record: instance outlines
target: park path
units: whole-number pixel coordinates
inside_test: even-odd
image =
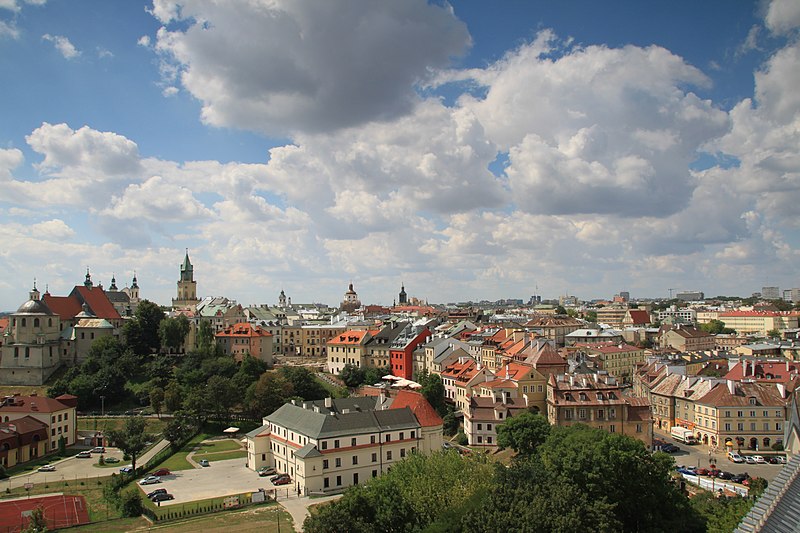
[[[295,497],[290,497],[283,500],[279,500],[279,504],[292,516],[295,531],[302,532],[303,523],[305,519],[309,514],[308,507],[314,505],[341,498],[341,494],[331,496],[311,498],[307,496]]]

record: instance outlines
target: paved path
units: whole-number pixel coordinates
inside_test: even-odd
[[[306,517],[309,516],[308,507],[314,505],[341,498],[341,494],[317,498],[303,497],[293,497],[283,500],[279,500],[280,505],[291,515],[294,522],[294,529],[298,532],[302,532],[303,523]]]

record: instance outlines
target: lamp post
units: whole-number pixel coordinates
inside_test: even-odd
[[[103,395],[100,396],[101,402],[101,417],[105,416],[104,415],[104,402],[105,396]]]

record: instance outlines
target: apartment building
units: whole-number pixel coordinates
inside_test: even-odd
[[[597,368],[606,371],[626,383],[631,383],[633,379],[633,375],[638,365],[645,361],[645,356],[644,349],[624,343],[613,344],[603,343],[582,345],[580,347],[585,353],[588,359],[593,360]]]
[[[735,382],[727,379],[726,383],[718,383],[710,392],[695,400],[695,422],[693,430],[697,438],[704,444],[715,447],[740,450],[745,449],[757,451],[770,449],[773,444],[783,442],[789,396],[786,388],[782,383]]]
[[[669,347],[682,352],[687,352],[707,350],[712,350],[715,346],[715,340],[714,336],[700,329],[679,325],[674,327],[665,326],[660,335],[659,344],[661,348],[665,348]]]
[[[551,375],[548,382],[547,395],[547,416],[551,425],[565,426],[580,423],[605,431],[626,435],[639,439],[650,449],[653,436],[650,406],[646,399],[626,396],[620,383],[616,378],[605,372],[599,372],[592,374],[567,374]]]
[[[327,342],[327,362],[328,372],[334,374],[339,374],[346,364],[358,367],[364,367],[367,353],[366,346],[374,334],[378,334],[378,330],[348,330]]]
[[[224,355],[233,357],[239,363],[248,355],[261,360],[271,367],[274,363],[272,335],[261,328],[246,322],[242,322],[226,327],[215,335],[216,342],[221,348]]]
[[[725,324],[725,327],[733,329],[740,335],[758,335],[765,336],[772,330],[776,330],[780,331],[798,328],[798,315],[795,313],[786,313],[766,311],[730,311],[719,314],[719,320]]]
[[[13,423],[17,420],[30,417],[46,425],[48,437],[45,442],[43,453],[49,453],[58,449],[60,437],[63,437],[67,447],[75,444],[77,435],[76,422],[77,397],[66,394],[53,398],[35,395],[25,396],[17,395],[3,397],[0,407],[0,421],[7,423]]]
[[[255,470],[263,466],[273,466],[279,471],[291,475],[294,490],[303,495],[336,492],[378,476],[387,471],[392,465],[414,453],[429,454],[442,448],[442,420],[421,394],[410,391],[399,391],[394,397],[382,396],[355,397],[298,403],[288,403],[263,419],[264,425],[247,434],[248,467]]]

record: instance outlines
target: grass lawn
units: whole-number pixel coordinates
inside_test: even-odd
[[[223,452],[202,456],[201,458],[208,460],[210,462],[241,458],[247,458],[247,452],[243,450],[237,451]],[[197,455],[193,456],[197,461]]]
[[[13,386],[9,385],[0,386],[0,396],[11,396],[18,393],[23,396],[27,396],[33,393],[37,394],[39,396],[45,396],[49,385],[33,386],[27,386],[17,385]]]
[[[232,531],[250,533],[263,532],[267,533],[288,532],[293,531],[291,516],[275,503],[249,507],[245,509],[220,512],[212,514],[161,523],[157,523],[147,527],[147,531],[165,530],[171,533],[195,533],[199,531],[206,533],[228,533]],[[70,533],[76,532],[80,533],[98,530],[71,528]],[[132,528],[127,531],[137,531]]]
[[[143,517],[137,517],[135,518],[120,518],[103,522],[85,525],[85,526],[72,527],[67,530],[71,533],[95,533],[99,531],[106,533],[126,533],[132,531],[146,531],[150,529],[150,522]]]
[[[78,417],[77,422],[77,429],[82,430],[94,430],[105,431],[122,429],[127,417]],[[146,424],[145,429],[147,433],[162,434],[168,420],[148,417],[145,418]]]
[[[160,464],[158,468],[166,468],[172,471],[185,470],[195,468],[186,460],[186,456],[201,442],[210,436],[202,433],[197,435],[192,439],[177,452]]]
[[[164,516],[171,512],[191,512],[198,509],[209,508],[215,506],[221,507],[228,497],[219,497],[208,499],[195,501],[172,505],[159,506],[155,503],[146,498],[142,498],[143,506],[153,512],[158,516]],[[240,501],[245,501],[249,503],[250,499],[250,493],[240,495]]]
[[[242,449],[241,443],[234,439],[227,439],[223,440],[199,443],[200,449],[195,454],[195,456],[199,456],[211,453],[230,451],[237,451]]]

